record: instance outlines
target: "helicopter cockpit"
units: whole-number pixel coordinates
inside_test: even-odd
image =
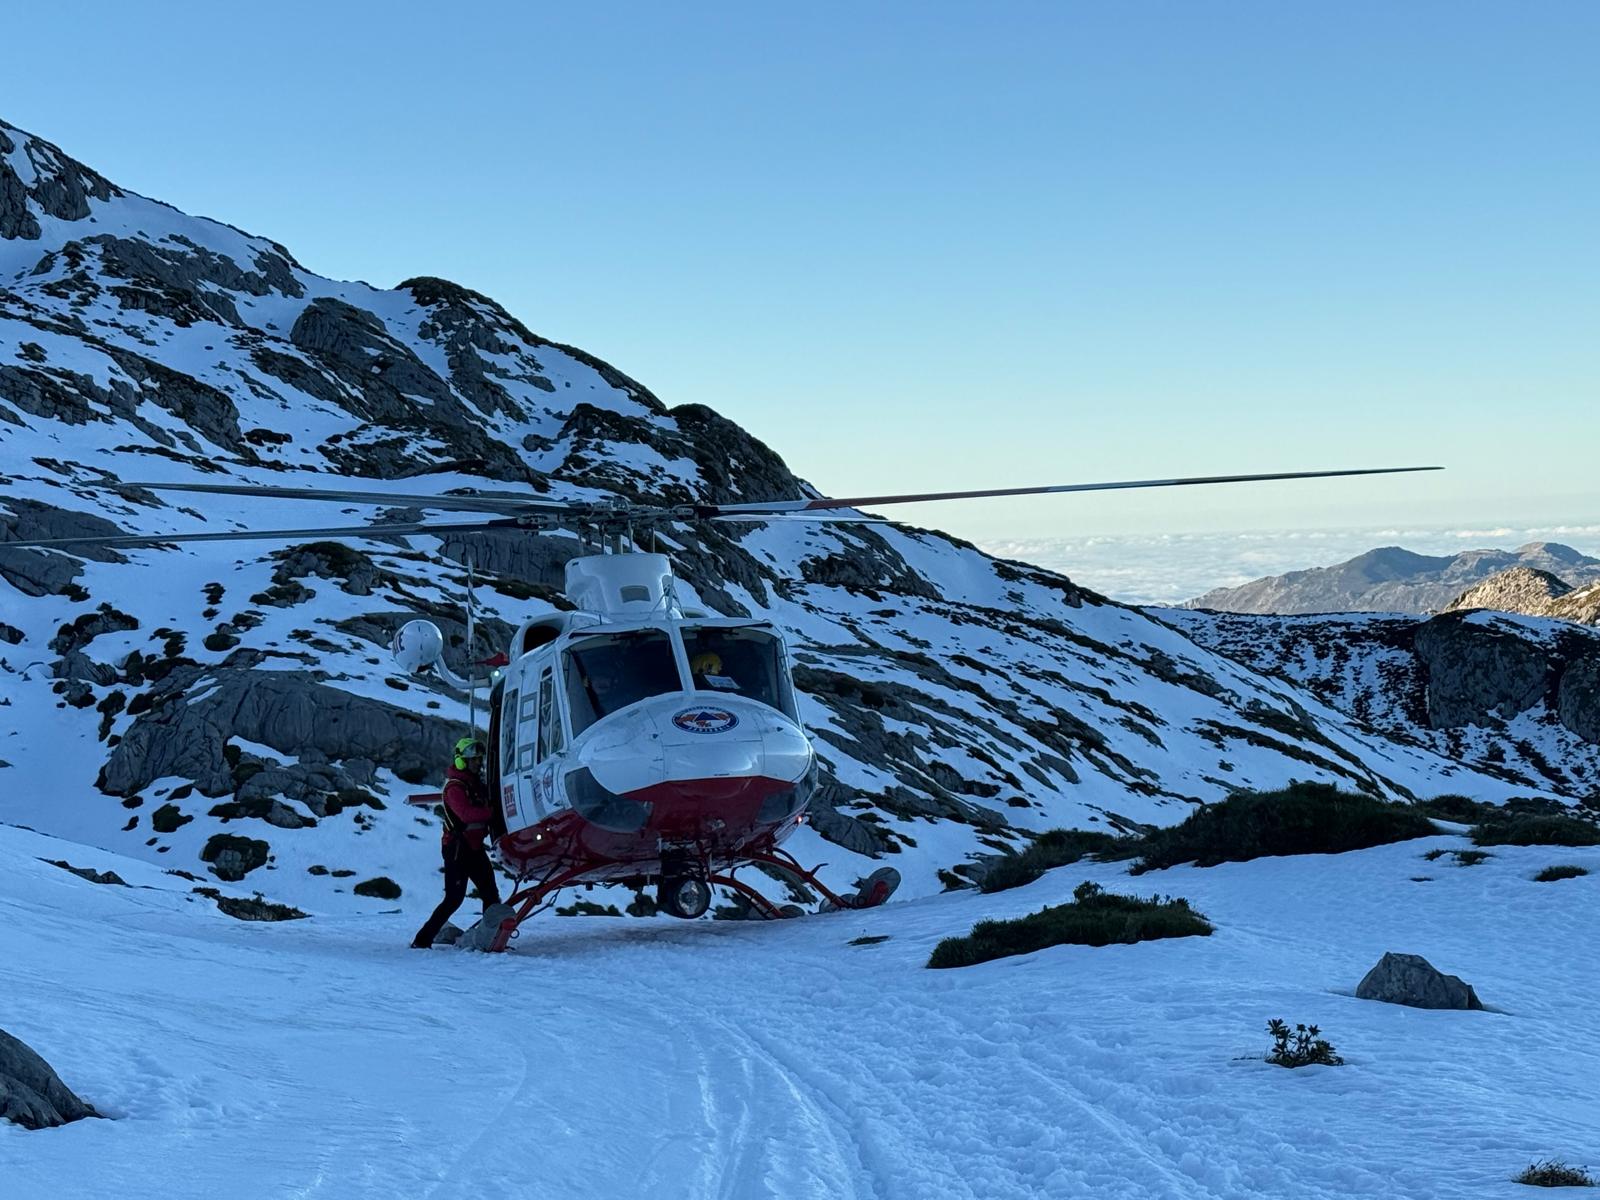
[[[574,638],[564,651],[562,669],[572,736],[577,736],[599,719],[650,697],[685,691],[704,691],[741,696],[774,708],[793,719],[797,716],[781,639],[771,628],[720,622],[700,624],[686,623],[630,629],[597,629]]]

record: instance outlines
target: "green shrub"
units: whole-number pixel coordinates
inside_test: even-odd
[[[1295,1068],[1308,1065],[1343,1065],[1343,1060],[1328,1041],[1320,1037],[1320,1028],[1315,1025],[1297,1024],[1292,1032],[1282,1019],[1271,1019],[1268,1024],[1268,1032],[1273,1036],[1273,1045],[1265,1057],[1267,1062],[1289,1068]]]
[[[978,921],[969,935],[942,940],[926,964],[935,969],[965,966],[1063,944],[1099,946],[1174,937],[1210,935],[1214,928],[1183,899],[1155,897],[1148,899],[1106,893],[1097,885],[1085,882],[1075,890],[1073,903],[1051,906],[1018,919]]]
[[[1533,1163],[1513,1180],[1519,1183],[1533,1186],[1550,1187],[1567,1187],[1571,1186],[1588,1187],[1600,1186],[1600,1184],[1582,1168],[1576,1168],[1559,1161],[1547,1160]]]
[[[1494,805],[1452,793],[1417,802],[1414,806],[1431,817],[1462,824],[1474,824],[1490,818],[1498,811]]]
[[[1584,867],[1573,865],[1558,865],[1548,867],[1539,872],[1534,878],[1537,882],[1550,882],[1589,875],[1589,871]]]
[[[1268,792],[1243,792],[1201,808],[1176,827],[1155,830],[1145,837],[1144,857],[1133,869],[1135,873],[1191,862],[1207,867],[1228,861],[1245,861],[1266,856],[1345,852],[1439,833],[1430,819],[1413,805],[1392,803],[1361,794],[1342,792],[1331,784],[1297,781],[1285,788]]]
[[[1134,857],[1139,853],[1142,844],[1139,839],[1112,835],[1105,832],[1061,829],[1040,833],[1025,851],[995,860],[978,886],[983,893],[993,893],[1028,884],[1039,878],[1046,870],[1074,863],[1088,856],[1107,861]]]
[[[1471,838],[1476,845],[1543,845],[1588,846],[1600,845],[1600,827],[1585,820],[1563,815],[1507,815],[1485,821],[1472,829]]]

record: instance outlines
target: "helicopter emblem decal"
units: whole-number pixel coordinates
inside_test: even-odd
[[[693,708],[680,711],[672,717],[672,723],[678,728],[689,733],[712,734],[725,732],[732,729],[738,725],[739,719],[735,714],[725,709],[707,708]]]

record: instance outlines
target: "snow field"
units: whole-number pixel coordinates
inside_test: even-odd
[[[1448,835],[1348,855],[1273,859],[1125,878],[1119,865],[1078,864],[1011,893],[941,895],[870,911],[767,924],[546,918],[531,924],[503,958],[403,948],[431,898],[407,893],[404,913],[329,917],[272,926],[233,922],[142,863],[0,827],[0,989],[5,1027],[36,1046],[83,1096],[118,1118],[35,1134],[0,1126],[0,1177],[14,1196],[667,1197],[1494,1197],[1526,1194],[1509,1177],[1538,1156],[1600,1162],[1600,1053],[1583,1033],[1599,972],[1589,954],[1599,875],[1547,885],[1530,881],[1541,866],[1570,861],[1600,872],[1600,849],[1503,848],[1477,868],[1422,860],[1424,850],[1466,844]],[[923,968],[934,943],[986,916],[1016,916],[1064,900],[1085,877],[1116,890],[1184,895],[1218,926],[1215,936],[1103,948],[1065,947],[950,972]],[[1355,1000],[1354,985],[1385,950],[1413,951],[1474,984],[1492,1013],[1425,1012]],[[1319,1023],[1350,1065],[1287,1071],[1261,1062],[1269,1017]],[[116,869],[135,889],[91,885],[37,859]]]

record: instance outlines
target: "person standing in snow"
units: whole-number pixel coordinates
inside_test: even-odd
[[[436,936],[465,899],[469,881],[477,888],[486,910],[500,902],[497,880],[485,846],[491,814],[490,799],[483,777],[485,746],[475,738],[465,736],[456,743],[453,764],[447,773],[443,791],[444,825],[441,840],[444,869],[444,898],[414,938],[412,948],[430,949]]]

